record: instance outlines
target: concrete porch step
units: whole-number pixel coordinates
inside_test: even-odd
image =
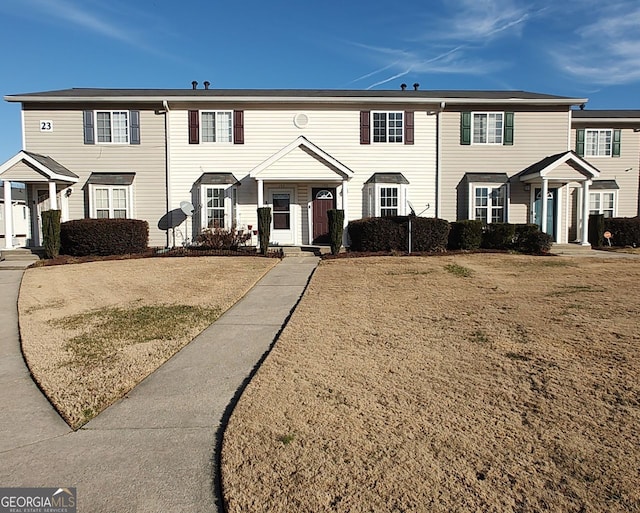
[[[26,248],[15,248],[17,249],[1,250],[0,253],[0,261],[9,262],[7,261],[16,262],[28,262],[32,263],[40,259],[40,257],[37,253],[37,250],[33,250]]]
[[[588,254],[593,251],[591,245],[585,246],[580,245],[582,244],[553,244],[550,253],[558,255],[573,255]]]
[[[280,247],[285,258],[286,257],[295,257],[299,258],[310,257],[315,257],[320,256],[323,254],[330,253],[330,246],[319,246],[315,245],[313,246],[284,246]]]

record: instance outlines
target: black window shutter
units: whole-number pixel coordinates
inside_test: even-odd
[[[576,153],[580,156],[584,156],[585,148],[585,130],[583,129],[577,129],[576,132]]]
[[[233,130],[234,144],[244,144],[244,111],[240,110],[233,111]]]
[[[621,153],[621,130],[616,128],[613,132],[612,151],[612,157],[620,157]]]
[[[94,114],[92,110],[87,110],[83,112],[83,122],[84,140],[84,144],[95,144],[94,133]]]
[[[505,112],[504,117],[505,115],[504,128],[503,145],[513,145],[514,141],[514,112]]]
[[[188,110],[189,129],[188,133],[189,139],[189,144],[199,144],[199,111],[195,110]]]
[[[370,144],[370,111],[360,111],[360,144]]]
[[[414,145],[414,111],[406,111],[405,114],[404,137],[404,144],[409,145]]]
[[[466,111],[461,113],[460,122],[460,145],[471,145],[471,112]]]
[[[136,110],[132,110],[130,113],[130,144],[135,145],[140,145],[140,112]]]

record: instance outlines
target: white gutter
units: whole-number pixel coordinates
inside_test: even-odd
[[[165,160],[166,200],[166,213],[170,213],[171,199],[171,173],[170,142],[170,108],[167,100],[163,98],[162,103],[165,117],[164,121],[165,127]],[[169,235],[170,231],[167,228],[166,243],[166,247],[170,247]],[[175,239],[170,243],[175,246]]]

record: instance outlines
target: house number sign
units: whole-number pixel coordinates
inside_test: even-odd
[[[53,124],[52,120],[41,120],[39,121],[40,125],[40,131],[43,132],[52,132],[53,130]]]

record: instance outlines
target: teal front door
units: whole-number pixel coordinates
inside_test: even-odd
[[[547,214],[545,222],[546,224],[546,230],[543,230],[542,209],[542,193],[541,189],[537,188],[535,190],[534,215],[534,223],[538,225],[542,231],[544,231],[553,237],[554,240],[556,240],[557,199],[557,188],[549,188],[547,195]]]

